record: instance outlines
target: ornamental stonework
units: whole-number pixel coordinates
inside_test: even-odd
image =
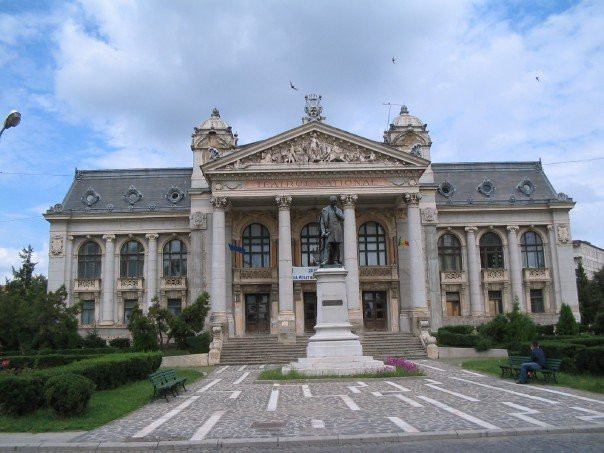
[[[318,132],[311,132],[252,155],[238,160],[222,168],[227,169],[242,169],[254,164],[307,164],[331,162],[358,163],[372,163],[377,162],[388,165],[407,165],[404,161],[374,151]]]
[[[570,239],[570,237],[567,225],[557,225],[557,231],[558,241],[561,243],[565,244],[569,243]]]
[[[59,235],[53,235],[51,239],[50,249],[53,256],[58,256],[62,254],[63,250],[63,236]]]

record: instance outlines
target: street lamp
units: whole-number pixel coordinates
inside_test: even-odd
[[[14,110],[9,113],[4,122],[3,128],[0,131],[0,137],[5,130],[11,127],[15,127],[20,123],[21,119],[21,115],[18,111]]]

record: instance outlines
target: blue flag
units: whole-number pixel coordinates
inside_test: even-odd
[[[229,249],[234,252],[245,253],[246,253],[246,251],[244,247],[238,246],[234,244],[229,244]]]

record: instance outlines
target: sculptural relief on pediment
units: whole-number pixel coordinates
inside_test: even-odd
[[[242,158],[223,167],[223,169],[244,169],[251,165],[274,164],[308,164],[334,162],[353,163],[377,163],[389,165],[408,165],[405,161],[385,154],[379,153],[367,148],[318,132],[312,132],[301,136],[248,156]]]

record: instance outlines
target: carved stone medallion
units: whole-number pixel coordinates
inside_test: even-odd
[[[59,235],[53,235],[51,239],[50,250],[51,250],[51,254],[55,256],[61,255],[63,251],[63,236]]]

